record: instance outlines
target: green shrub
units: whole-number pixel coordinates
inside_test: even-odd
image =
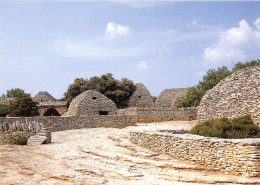
[[[0,117],[4,117],[8,114],[9,108],[9,106],[4,104],[0,104]]]
[[[31,94],[23,94],[21,95],[15,99],[16,100],[11,101],[9,108],[9,112],[10,116],[15,117],[28,117],[35,116],[39,115],[37,104],[34,102],[33,101],[30,95]]]
[[[14,138],[12,142],[13,144],[22,145],[26,145],[27,143],[27,138],[23,136],[18,136]]]
[[[251,115],[245,115],[237,118],[231,119],[225,118],[225,117],[217,119],[208,120],[198,124],[191,129],[190,133],[208,137],[229,138],[227,139],[236,138],[260,138],[260,128],[255,124],[254,123],[250,116]]]

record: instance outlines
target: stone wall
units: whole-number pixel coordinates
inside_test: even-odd
[[[33,122],[31,121],[41,122],[48,128],[52,131],[58,131],[74,129],[86,128],[109,127],[122,128],[128,126],[135,125],[136,123],[147,122],[145,123],[154,122],[174,120],[191,120],[196,119],[196,108],[180,108],[182,109],[171,110],[167,110],[161,111],[163,110],[149,109],[138,109],[131,112],[135,112],[134,114],[130,114],[125,112],[121,112],[120,115],[93,115],[83,116],[61,117],[57,116],[41,117],[18,117],[0,118],[0,122],[4,122],[7,121],[12,123],[18,121],[23,122],[21,123],[28,122]]]
[[[4,118],[0,118],[0,122],[8,121],[9,122],[13,122],[17,121],[24,122],[29,122],[33,121],[40,122],[44,123],[45,127],[49,128],[52,131],[58,131],[76,129],[87,128],[108,127],[122,128],[127,126],[134,125],[138,122],[138,117],[136,116],[128,116],[106,115],[107,116],[99,115],[91,115],[89,116],[84,116],[62,117],[57,116],[41,117],[16,117]]]
[[[173,157],[185,160],[191,160],[197,162],[210,168],[216,168],[223,171],[232,173],[237,174],[241,174],[251,176],[260,176],[260,161],[259,163],[260,155],[260,139],[222,139],[205,137],[196,135],[186,134],[176,134],[157,132],[130,132],[130,140],[137,144],[154,150],[163,153],[173,156]]]
[[[255,123],[257,123],[260,127],[260,65],[255,67],[251,67],[244,69],[240,70],[224,79],[218,83],[215,87],[211,89],[204,95],[198,108],[198,120],[201,121],[207,120],[213,118],[226,117],[231,118],[238,117],[243,115],[250,114]]]
[[[134,86],[136,86],[136,88],[132,96],[130,97],[128,105],[129,105],[129,107],[149,108],[153,108],[154,107],[153,98],[149,91],[146,88],[142,83],[138,83]]]
[[[156,100],[155,104],[155,108],[174,108],[176,104],[177,104],[186,96],[187,88],[174,88],[172,89],[166,89],[161,92]]]
[[[197,111],[196,107],[180,108],[169,109],[145,108],[141,108],[133,107],[135,108],[120,109],[118,112],[119,115],[125,115],[127,116],[134,115],[139,117],[139,122],[157,122],[161,121],[178,120],[193,120],[197,119]]]
[[[29,137],[34,136],[40,133],[42,135],[44,135],[49,138],[48,139],[49,143],[51,140],[51,134],[47,127],[46,129],[45,126],[43,123],[44,122],[36,122],[35,120],[31,120],[15,119],[2,118],[0,121],[0,143],[12,143],[13,139],[17,137],[23,137],[27,138],[28,141]]]
[[[68,112],[64,115],[69,116],[81,116],[106,114],[111,115],[116,115],[117,113],[117,108],[114,102],[102,94],[94,90],[87,90],[79,95],[73,99],[69,107]]]
[[[10,105],[10,102],[14,100],[16,98],[0,98],[0,104],[3,104]]]

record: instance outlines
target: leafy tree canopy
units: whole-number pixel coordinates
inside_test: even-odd
[[[197,106],[199,105],[202,98],[206,92],[208,90],[212,88],[220,81],[238,70],[248,67],[256,66],[260,65],[260,60],[252,60],[252,61],[244,63],[238,62],[238,63],[234,65],[234,66],[231,72],[226,66],[219,67],[217,70],[213,69],[208,70],[202,81],[199,81],[198,85],[188,88],[188,90],[186,94],[186,96],[178,105],[177,103],[177,107],[190,107]]]
[[[6,98],[7,96],[7,98],[18,97],[23,94],[25,94],[24,90],[23,90],[19,88],[12,88],[11,90],[7,90]]]
[[[95,90],[101,93],[113,101],[114,101],[118,108],[123,108],[127,106],[129,98],[133,93],[135,89],[135,85],[134,85],[133,81],[129,80],[126,78],[122,78],[121,81],[115,79],[111,73],[106,73],[108,74],[101,75],[100,77],[96,76],[90,78],[89,80],[81,78],[78,78],[74,80],[73,84],[70,84],[68,88],[66,93],[64,93],[64,99],[68,101],[72,101],[73,97],[74,98],[81,93],[87,90]]]
[[[30,95],[31,94],[26,94],[24,93],[19,96],[13,101],[10,104],[9,108],[9,112],[10,116],[17,117],[27,117],[35,116],[39,115],[38,110],[37,104],[34,102],[33,101]]]

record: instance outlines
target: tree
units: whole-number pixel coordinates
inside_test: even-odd
[[[217,70],[213,69],[208,70],[206,75],[204,76],[202,81],[199,81],[198,85],[188,88],[188,90],[186,94],[186,97],[180,102],[182,103],[177,104],[177,107],[187,107],[198,106],[202,98],[206,92],[208,90],[212,88],[221,80],[225,78],[238,70],[243,69],[247,67],[257,66],[260,65],[260,60],[258,59],[259,60],[254,60],[247,62],[244,63],[240,62],[236,63],[233,68],[230,72],[226,66],[220,67]]]
[[[9,108],[9,112],[10,116],[17,117],[24,117],[29,116],[27,117],[35,116],[39,115],[38,110],[37,104],[34,102],[33,101],[30,95],[31,94],[21,94],[21,95],[16,98],[16,99],[11,102]]]
[[[188,88],[188,90],[186,94],[186,96],[178,105],[177,103],[177,107],[187,107],[198,106],[203,96],[206,92],[208,90],[212,88],[221,80],[232,74],[232,72],[228,70],[229,69],[225,66],[221,67],[220,66],[217,70],[213,69],[208,70],[206,75],[204,76],[202,81],[199,81],[198,85]]]
[[[64,93],[64,100],[66,100],[70,103],[74,97],[75,98],[78,95],[84,91],[83,86],[87,81],[87,80],[82,79],[84,78],[76,78],[72,84],[70,84],[67,90],[68,91]]]
[[[115,79],[111,73],[107,73],[107,74],[102,75],[99,77],[95,76],[91,78],[87,81],[83,87],[83,89],[88,90],[93,90],[93,89],[98,91],[110,99],[116,104],[118,108],[123,108],[127,107],[128,102],[135,89],[135,85],[134,85],[133,81],[129,80],[126,78],[122,78],[121,81]]]
[[[83,92],[87,90],[95,90],[101,93],[113,101],[114,101],[118,108],[123,108],[127,106],[130,97],[133,93],[135,89],[135,85],[134,85],[133,81],[129,80],[126,78],[122,78],[121,81],[115,79],[111,73],[106,73],[108,74],[101,75],[100,77],[96,76],[92,77],[88,80],[84,80],[83,78],[78,78],[74,80],[73,84],[71,84],[68,88],[66,93],[64,93],[64,99],[68,101],[70,101],[78,95]]]
[[[18,97],[23,94],[25,94],[24,90],[23,90],[19,88],[12,88],[11,90],[7,90],[6,98],[7,96],[7,98]]]

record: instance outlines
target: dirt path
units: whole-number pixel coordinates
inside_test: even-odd
[[[153,185],[160,184],[239,184],[260,184],[260,179],[252,178],[245,178],[237,176],[228,175],[218,172],[205,170],[202,166],[197,165],[191,162],[177,160],[165,155],[160,154],[133,144],[128,139],[128,132],[133,129],[145,130],[146,129],[156,129],[160,130],[171,129],[188,129],[195,123],[189,122],[177,122],[167,122],[156,124],[142,125],[135,127],[128,127],[123,129],[109,128],[97,128],[73,130],[52,133],[52,144],[37,146],[26,146],[0,145],[0,184],[77,184],[134,184],[149,184]]]

